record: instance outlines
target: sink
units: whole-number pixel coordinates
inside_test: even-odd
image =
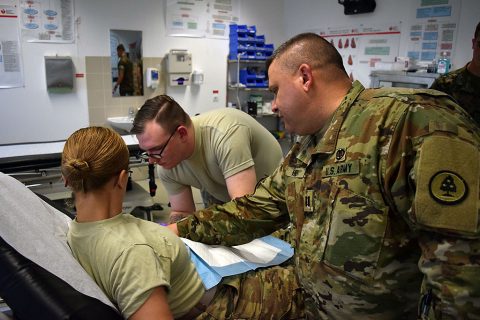
[[[107,121],[110,126],[118,132],[121,133],[129,133],[133,125],[133,118],[128,116],[122,116],[120,117],[111,117],[107,118]]]

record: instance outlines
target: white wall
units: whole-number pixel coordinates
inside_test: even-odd
[[[77,0],[75,4],[75,15],[77,19],[77,38],[75,44],[54,44],[22,43],[22,57],[24,65],[25,88],[0,89],[0,144],[65,140],[74,130],[88,125],[88,109],[85,78],[76,78],[74,92],[66,94],[48,94],[46,90],[44,66],[44,55],[61,55],[72,56],[75,65],[76,73],[85,73],[85,56],[110,56],[109,37],[109,29],[136,30],[143,31],[143,57],[163,57],[171,49],[187,49],[192,53],[193,69],[200,69],[204,71],[204,81],[203,85],[167,89],[167,94],[171,95],[192,115],[216,108],[224,107],[226,103],[226,74],[228,47],[228,40],[199,38],[167,37],[165,30],[165,0],[138,0],[134,1],[120,0]],[[283,36],[278,37],[282,22],[278,17],[283,17],[282,4],[276,0],[262,0],[262,4],[257,6],[257,1],[240,0],[240,24],[257,24],[259,34],[265,34],[268,42],[282,41]],[[213,90],[219,90],[219,102],[213,102]]]
[[[257,29],[257,33],[265,35],[266,43],[274,43],[275,48],[286,40],[284,17],[284,7],[282,2],[277,0],[243,0],[241,3],[241,24],[256,25]],[[283,0],[286,2],[294,2],[290,0]]]
[[[36,141],[53,141],[63,139],[67,133],[71,132],[71,128],[77,128],[88,122],[88,115],[84,81],[74,81],[76,88],[73,93],[59,94],[48,94],[46,88],[44,56],[48,55],[71,56],[75,58],[77,55],[76,46],[71,44],[53,45],[34,43],[22,43],[23,59],[25,83],[24,88],[0,89],[0,144]],[[75,68],[81,70],[83,61],[74,60]]]
[[[284,25],[286,37],[289,37],[302,32],[313,30],[317,28],[324,29],[328,27],[338,27],[353,26],[361,24],[367,25],[378,24],[385,24],[395,22],[401,22],[401,32],[400,55],[406,56],[409,25],[414,22],[413,12],[420,2],[419,0],[376,0],[376,8],[373,13],[369,13],[354,15],[344,15],[343,10],[344,7],[335,1],[301,0],[284,0]],[[471,41],[476,26],[480,19],[480,0],[460,0],[460,15],[457,36],[456,46],[452,63],[454,70],[463,66],[472,59],[472,52]]]
[[[173,96],[191,115],[208,110],[225,106],[226,92],[226,62],[228,50],[228,40],[167,37],[165,33],[164,10],[166,0],[138,0],[134,1],[120,0],[76,0],[75,5],[75,15],[78,19],[76,43],[72,44],[54,44],[22,43],[22,57],[24,65],[25,88],[0,89],[0,144],[63,140],[76,129],[88,125],[88,109],[85,78],[76,78],[74,92],[67,94],[48,94],[46,90],[44,64],[44,55],[65,55],[73,57],[77,73],[85,73],[85,56],[109,56],[109,29],[140,30],[143,34],[143,56],[148,57],[163,57],[171,49],[187,49],[192,52],[194,69],[204,70],[205,80],[203,85],[168,89],[167,93]],[[378,0],[375,13],[350,16],[343,15],[343,8],[337,1],[301,0],[240,0],[240,23],[249,25],[256,24],[258,34],[264,34],[268,43],[274,43],[276,47],[292,35],[311,29],[375,23],[384,24],[392,21],[398,21],[411,15],[411,7],[416,5],[419,0]],[[462,0],[461,11],[453,62],[455,68],[461,67],[471,59],[471,40],[474,28],[479,21],[480,13],[479,0]],[[402,23],[402,42],[399,50],[405,50],[408,21]],[[219,90],[219,102],[213,103],[212,90]]]

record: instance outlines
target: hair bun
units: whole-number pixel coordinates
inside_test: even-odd
[[[70,166],[77,170],[81,172],[88,171],[90,168],[88,164],[85,160],[81,160],[75,159],[70,162]]]

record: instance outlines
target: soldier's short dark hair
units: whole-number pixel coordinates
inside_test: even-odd
[[[315,33],[302,33],[293,37],[282,44],[276,49],[271,57],[267,61],[266,68],[268,69],[274,60],[282,58],[282,66],[292,71],[294,70],[303,63],[307,63],[316,68],[330,67],[332,66],[346,74],[342,58],[338,51],[331,43],[321,36]]]
[[[167,131],[171,132],[180,125],[190,126],[192,121],[187,113],[183,109],[174,99],[167,95],[159,95],[146,101],[143,106],[139,109],[134,119],[132,128],[130,131],[131,134],[140,134],[144,133],[146,123],[153,120]]]
[[[117,46],[117,50],[120,50],[125,51],[124,45],[122,44],[120,44]]]
[[[479,22],[476,27],[474,35],[475,39],[477,39],[477,38],[480,34],[480,22]]]

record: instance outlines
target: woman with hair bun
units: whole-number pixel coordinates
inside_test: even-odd
[[[164,319],[171,319],[187,314],[200,300],[205,291],[197,272],[182,241],[167,228],[152,222],[136,218],[128,214],[122,214],[122,205],[128,177],[129,151],[121,136],[112,130],[104,127],[87,127],[74,132],[67,140],[63,150],[61,170],[66,185],[73,190],[77,217],[72,221],[68,236],[68,242],[75,257],[121,312],[126,319],[152,319],[152,315]]]
[[[65,185],[72,188],[76,210],[76,217],[71,223],[67,239],[74,256],[119,310],[125,319],[224,319],[229,318],[260,319],[298,319],[304,316],[303,298],[291,265],[264,268],[224,278],[216,287],[206,291],[201,279],[182,240],[167,227],[122,213],[122,207],[128,176],[129,151],[120,135],[110,129],[102,127],[87,127],[74,132],[67,140],[63,150],[61,169]]]

